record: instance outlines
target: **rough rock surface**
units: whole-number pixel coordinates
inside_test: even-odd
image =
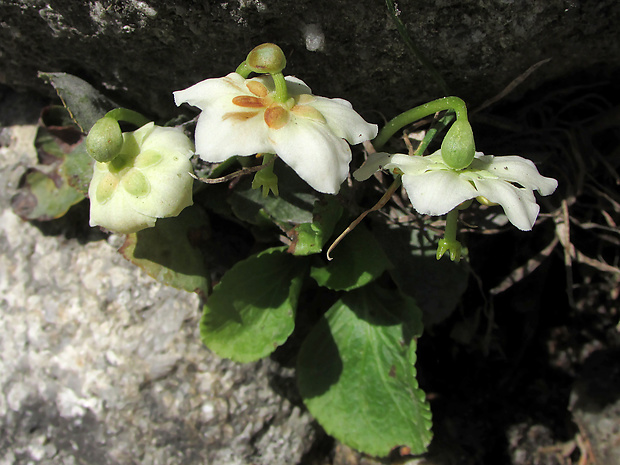
[[[288,58],[287,72],[305,80],[318,95],[347,97],[365,117],[379,123],[382,115],[389,118],[423,100],[445,96],[434,78],[408,53],[382,0],[225,0],[221,1],[105,0],[1,0],[0,5],[0,82],[16,87],[51,91],[37,77],[37,71],[63,71],[81,76],[122,103],[157,117],[176,114],[170,93],[204,79],[232,72],[252,47],[269,40],[282,46]],[[519,90],[584,70],[600,73],[620,66],[620,3],[615,0],[562,0],[527,2],[508,0],[397,1],[400,16],[419,49],[429,57],[450,87],[450,91],[474,106],[493,96],[537,62],[550,58]]]
[[[268,360],[244,366],[214,357],[201,343],[198,332],[200,302],[196,296],[161,285],[116,253],[119,237],[111,236],[108,240],[95,229],[87,238],[72,238],[72,222],[34,225],[17,218],[8,205],[24,167],[36,157],[32,143],[36,128],[32,123],[0,127],[0,222],[0,464],[172,465],[177,464],[273,465],[298,463],[316,437],[311,417],[288,399],[293,373]],[[0,107],[3,119],[17,102],[10,100],[12,108]]]

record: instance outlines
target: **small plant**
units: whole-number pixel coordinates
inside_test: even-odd
[[[542,176],[532,162],[518,156],[495,157],[477,152],[464,101],[456,97],[446,97],[421,105],[390,120],[380,131],[354,111],[349,101],[316,96],[302,80],[282,74],[287,62],[280,47],[262,43],[232,73],[220,78],[210,78],[173,94],[177,106],[186,103],[202,110],[198,118],[175,126],[160,125],[131,110],[102,108],[104,100],[88,85],[64,74],[46,74],[65,102],[78,126],[89,135],[67,155],[58,156],[58,188],[65,205],[49,215],[57,217],[86,195],[90,198],[90,225],[128,235],[120,253],[166,284],[202,294],[205,300],[200,326],[202,340],[216,355],[248,363],[270,355],[294,334],[302,341],[296,354],[298,389],[308,409],[329,434],[356,449],[375,456],[385,456],[398,447],[411,454],[424,453],[431,439],[431,411],[416,378],[416,344],[423,331],[422,313],[401,270],[386,251],[398,247],[405,233],[408,247],[399,252],[409,266],[428,266],[421,258],[449,256],[439,262],[444,279],[441,298],[424,303],[430,313],[440,305],[454,308],[462,292],[468,273],[457,263],[468,255],[458,237],[458,215],[475,200],[487,206],[500,205],[509,221],[520,230],[532,230],[539,212],[534,193],[551,195],[558,181]],[[209,223],[222,218],[228,218],[254,234],[253,254],[240,258],[222,275],[210,271],[207,256],[221,245],[208,240]],[[405,227],[381,217],[362,223],[369,212],[381,209],[402,184],[422,224],[433,216],[446,215],[443,238],[435,229]],[[435,114],[437,123],[407,155],[381,151],[400,129]],[[40,176],[25,186],[43,204],[50,191],[49,182]],[[349,178],[353,145],[364,143],[369,157]],[[381,186],[383,196],[368,210],[364,185]],[[383,169],[395,177],[388,188],[381,184]],[[415,286],[433,286],[436,270]],[[440,148],[428,156],[424,152],[443,135]]]

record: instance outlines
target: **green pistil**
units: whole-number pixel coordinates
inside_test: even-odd
[[[279,196],[278,179],[273,170],[275,155],[270,153],[267,153],[263,155],[263,163],[261,164],[265,167],[256,173],[252,183],[252,188],[257,189],[262,188],[262,193],[263,197],[267,197],[270,191],[273,192],[274,196]]]
[[[275,98],[278,102],[283,103],[287,102],[289,98],[288,91],[285,78],[283,74],[280,72],[271,74],[274,82],[275,88],[275,92],[276,96]]]

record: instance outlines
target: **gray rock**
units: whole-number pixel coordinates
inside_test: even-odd
[[[0,464],[76,464],[103,465],[246,464],[269,465],[298,463],[313,443],[316,436],[311,417],[281,394],[292,381],[293,372],[267,359],[254,364],[242,365],[215,357],[200,342],[198,327],[201,306],[197,296],[159,284],[116,253],[119,237],[108,238],[94,231],[84,244],[67,234],[45,234],[46,227],[21,221],[10,209],[9,200],[25,167],[36,158],[32,142],[37,128],[31,123],[2,128],[0,154],[0,198],[0,378]]]
[[[602,465],[615,465],[620,463],[620,398],[618,387],[620,380],[620,366],[618,362],[620,354],[620,348],[597,350],[587,358],[575,383],[571,396],[571,411],[591,454],[590,460],[594,463]]]
[[[209,77],[218,77],[233,71],[255,45],[268,41],[277,42],[288,56],[287,72],[305,80],[318,95],[346,97],[369,119],[379,122],[428,99],[445,96],[437,82],[407,51],[383,2],[372,0],[353,0],[336,2],[329,0],[242,0],[169,2],[161,0],[88,1],[66,0],[4,0],[0,2],[0,81],[13,87],[52,91],[37,78],[37,71],[61,71],[79,75],[120,102],[154,116],[167,117],[176,114],[170,93]],[[400,17],[420,50],[428,56],[455,94],[474,106],[496,94],[535,63],[550,58],[519,90],[584,70],[595,72],[617,69],[620,62],[620,3],[616,1],[558,0],[532,3],[507,0],[445,0],[420,2],[398,2]]]

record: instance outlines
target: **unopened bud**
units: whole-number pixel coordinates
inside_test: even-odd
[[[282,71],[286,65],[286,58],[281,48],[275,44],[271,43],[264,43],[254,48],[247,56],[246,63],[253,72],[268,74],[278,73]]]
[[[467,119],[459,120],[457,119],[447,133],[441,145],[441,152],[444,163],[451,168],[456,170],[460,170],[468,167],[474,159],[475,153],[475,145],[472,128]]]
[[[96,122],[91,129],[86,139],[86,149],[90,156],[99,162],[108,162],[114,159],[121,151],[123,144],[123,137],[121,129],[117,120],[110,117],[103,117]]]

